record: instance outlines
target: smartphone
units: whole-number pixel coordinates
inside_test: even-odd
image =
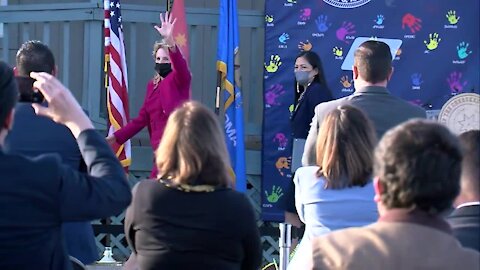
[[[42,103],[44,100],[43,94],[37,89],[32,86],[35,81],[33,78],[24,76],[17,76],[14,78],[16,78],[20,95],[19,96],[19,101],[21,102],[38,103]]]

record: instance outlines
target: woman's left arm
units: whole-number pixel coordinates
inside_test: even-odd
[[[172,72],[169,76],[173,77],[173,81],[165,80],[164,83],[168,82],[167,87],[161,87],[166,90],[162,94],[162,102],[163,108],[166,114],[169,114],[184,101],[190,98],[190,92],[191,74],[188,68],[188,65],[176,44],[173,35],[173,31],[176,19],[172,18],[171,13],[166,12],[164,17],[160,14],[161,27],[155,26],[156,29],[164,38],[165,43],[169,46],[169,54],[172,67]]]
[[[173,49],[169,49],[170,53],[169,53],[172,65],[172,72],[168,76],[162,83],[167,84],[160,88],[162,99],[162,106],[165,114],[169,114],[182,103],[190,98],[190,89],[191,75],[185,60],[182,55],[179,49],[175,46]]]
[[[191,81],[191,73],[188,67],[187,61],[184,58],[180,50],[176,44],[169,51],[169,55],[171,60],[173,77],[175,83],[178,87],[178,91],[185,91],[187,88],[186,94],[189,94],[189,90]]]

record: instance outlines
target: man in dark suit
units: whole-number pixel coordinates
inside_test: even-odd
[[[390,94],[387,88],[387,84],[393,74],[392,57],[389,46],[383,42],[377,41],[367,41],[360,45],[356,51],[354,57],[353,75],[355,88],[355,93],[346,97],[317,105],[315,109],[315,114],[312,120],[309,133],[306,141],[302,159],[302,166],[316,165],[316,156],[315,145],[318,133],[319,127],[322,123],[325,116],[333,109],[341,105],[353,105],[363,110],[373,123],[379,140],[387,130],[403,122],[412,118],[426,118],[426,113],[422,108],[413,105],[401,99]]]
[[[31,85],[19,84],[20,96],[20,101],[15,108],[15,115],[13,128],[7,137],[4,146],[5,150],[11,152],[33,157],[43,154],[50,153],[58,154],[61,158],[63,163],[81,171],[85,171],[85,167],[76,141],[69,129],[65,126],[57,123],[46,117],[36,115],[31,105],[31,101],[27,99],[26,93],[31,90]],[[65,241],[68,254],[78,259],[85,264],[89,264],[98,259],[99,253],[96,245],[94,233],[90,221],[84,222],[67,222],[62,225],[63,236]],[[53,54],[47,46],[38,41],[28,41],[23,44],[18,51],[16,57],[16,70],[18,76],[29,77],[30,72],[46,72],[55,76],[57,71]]]
[[[459,137],[463,150],[463,155],[461,181],[461,191],[454,204],[456,208],[447,219],[451,226],[454,234],[464,247],[468,247],[480,251],[480,163],[480,130],[471,130],[460,135]]]
[[[34,158],[8,153],[2,149],[8,132],[12,129],[14,118],[14,109],[18,96],[18,90],[13,74],[13,70],[4,63],[0,61],[0,206],[0,265],[0,269],[72,269],[64,245],[64,241],[61,231],[61,223],[68,221],[84,221],[106,217],[118,214],[128,206],[131,200],[131,192],[122,167],[103,137],[95,131],[93,125],[69,90],[50,74],[44,73],[31,73],[32,78],[36,80],[34,86],[45,96],[49,108],[34,104],[32,106],[38,115],[46,116],[61,124],[65,124],[76,139],[81,153],[85,161],[88,173],[82,173],[70,166],[62,164],[59,155],[46,154]],[[31,130],[30,135],[34,137],[37,130]]]

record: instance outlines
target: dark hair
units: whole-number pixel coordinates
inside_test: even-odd
[[[316,143],[316,158],[319,169],[317,172],[317,177],[324,176],[326,180],[325,188],[338,189],[355,186],[364,186],[371,178],[373,162],[373,150],[376,143],[376,134],[373,125],[366,115],[359,109],[353,106],[347,105],[343,105],[338,107],[329,113],[325,118],[320,127]]]
[[[14,79],[13,72],[12,68],[8,66],[4,61],[0,61],[0,131],[4,129],[7,117],[11,112],[15,105],[18,98],[18,91],[16,82]]]
[[[45,72],[51,74],[55,69],[55,62],[53,54],[49,48],[44,44],[39,41],[31,40],[33,41],[28,41],[22,44],[16,55],[16,65],[17,71],[19,76],[29,76],[30,72]]]
[[[392,66],[392,55],[389,47],[386,43],[378,41],[371,40],[363,43],[357,48],[354,54],[354,64],[357,68],[360,76],[366,81],[372,83],[376,83],[381,82],[387,80],[391,70]]]
[[[480,192],[480,150],[480,130],[471,130],[461,134],[459,137],[460,142],[463,152],[463,157],[461,179],[462,192],[474,194],[478,195]]]
[[[313,81],[321,84],[324,85],[327,90],[330,91],[329,89],[326,81],[322,63],[320,58],[318,54],[312,51],[302,51],[296,56],[295,60],[301,57],[305,58],[310,65],[312,65],[313,70],[315,67],[318,71],[317,76],[316,74],[313,80]],[[301,89],[300,93],[297,93],[297,91],[294,91],[296,96],[295,97],[295,102],[297,101],[301,92],[303,92],[303,86],[299,85]],[[297,87],[297,83],[295,78],[294,86]]]
[[[391,129],[384,135],[375,151],[374,172],[378,179],[382,191],[380,195],[383,205],[387,208],[416,208],[432,214],[438,214],[451,207],[452,203],[460,191],[460,179],[462,156],[460,145],[457,138],[443,125],[430,121],[418,119],[414,119]]]

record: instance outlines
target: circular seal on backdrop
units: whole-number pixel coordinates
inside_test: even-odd
[[[450,130],[456,134],[460,134],[467,131],[475,129],[480,129],[480,95],[475,93],[463,93],[455,96],[448,100],[443,106],[440,112],[438,119],[439,122],[446,125]]]
[[[326,3],[332,6],[339,8],[350,9],[359,7],[364,5],[371,1],[372,0],[322,0]]]

